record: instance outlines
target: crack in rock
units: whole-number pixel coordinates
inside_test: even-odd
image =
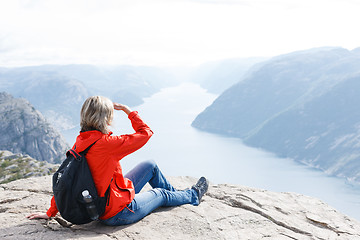
[[[12,188],[10,187],[2,186],[3,189],[7,191],[20,191],[36,193],[44,194],[48,195],[52,195],[53,193],[52,191],[44,190],[27,189]]]
[[[279,207],[275,207],[275,211],[276,210],[281,213],[285,215],[289,215],[289,213],[284,211],[284,210]]]
[[[105,233],[101,233],[104,234],[110,238],[118,240],[120,239],[114,235],[109,234]],[[96,233],[97,233],[97,232],[96,231]]]
[[[22,198],[14,198],[6,199],[2,201],[0,201],[0,204],[11,203],[16,201],[20,201],[28,197],[29,196],[26,196]]]
[[[354,236],[354,235],[359,236],[360,236],[359,234],[353,234],[348,232],[340,231],[335,228],[331,226],[327,223],[318,221],[318,220],[313,219],[307,216],[306,217],[306,218],[310,224],[314,225],[315,226],[320,228],[327,229],[334,232],[339,236],[342,234],[346,234]]]
[[[232,207],[239,208],[255,213],[269,220],[275,224],[279,226],[283,227],[296,233],[312,237],[314,236],[310,233],[297,228],[292,226],[287,225],[287,224],[277,220],[272,217],[268,214],[262,211],[252,207],[244,204],[237,200],[232,198],[227,198],[229,199],[225,199],[225,203]],[[213,194],[208,194],[212,197],[216,199],[224,201],[224,199]]]
[[[230,218],[235,218],[241,216],[237,214],[237,215],[228,216],[220,218],[214,220],[214,222],[219,222],[224,220],[228,220]]]
[[[254,204],[260,208],[263,208],[263,205],[259,203],[253,199],[243,194],[237,194],[236,196],[245,200],[249,200],[250,201]]]
[[[295,240],[299,240],[296,238],[283,233],[279,233],[279,234],[287,237]]]
[[[130,236],[129,232],[128,234],[124,229],[123,232],[129,239],[135,240],[135,238]]]
[[[0,235],[0,237],[4,238],[11,237],[12,237],[16,234],[13,233],[8,233],[10,234]]]
[[[275,219],[269,215],[260,210],[254,208],[246,205],[234,199],[229,199],[229,204],[230,202],[231,206],[244,209],[258,214],[262,216],[276,224],[280,226],[288,229],[296,233],[303,234],[303,235],[312,236],[312,234],[308,232],[304,231],[292,226],[290,226],[282,222]]]
[[[0,209],[0,213],[3,213],[10,209],[11,208],[8,208],[4,207],[6,208],[1,207]]]

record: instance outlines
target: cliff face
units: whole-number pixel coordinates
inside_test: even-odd
[[[137,223],[128,226],[112,227],[105,226],[97,222],[79,226],[68,224],[59,216],[49,220],[29,220],[25,218],[31,212],[45,211],[49,205],[51,196],[51,176],[46,176],[19,180],[0,185],[0,239],[7,239],[218,239],[348,239],[360,239],[360,223],[342,214],[319,200],[309,197],[292,193],[278,193],[227,184],[211,185],[208,192],[199,206],[184,205],[179,207],[169,208],[160,208]],[[197,180],[189,177],[171,177],[170,182],[179,189],[191,186]]]
[[[356,103],[360,102],[360,96],[358,92],[360,85],[360,54],[356,51],[350,51],[339,48],[327,48],[298,52],[277,57],[253,68],[242,81],[227,90],[210,106],[195,119],[193,126],[203,130],[219,133],[242,138],[246,144],[273,152],[282,157],[291,158],[322,170],[329,174],[346,178],[352,181],[360,183],[360,151],[359,144],[360,114]]]
[[[26,154],[38,160],[53,163],[59,163],[65,158],[65,153],[69,147],[62,136],[52,127],[45,120],[43,116],[31,106],[29,102],[23,99],[16,99],[6,93],[0,93],[0,150],[7,150],[16,153]]]

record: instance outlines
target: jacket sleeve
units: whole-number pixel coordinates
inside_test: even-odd
[[[153,134],[153,133],[149,126],[146,124],[144,122],[136,111],[132,111],[128,116],[131,122],[132,126],[136,133],[118,136],[109,136],[109,141],[111,149],[109,153],[116,155],[117,158],[120,159],[134,152],[144,146]]]
[[[51,205],[47,212],[46,213],[48,217],[54,217],[58,212],[58,210],[55,202],[54,195],[51,200]]]

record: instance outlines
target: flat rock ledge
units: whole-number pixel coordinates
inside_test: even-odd
[[[29,220],[25,217],[32,212],[45,211],[49,205],[51,194],[51,176],[23,179],[0,185],[0,239],[155,239],[292,239],[360,239],[360,223],[348,217],[326,204],[317,199],[293,193],[277,193],[235,185],[223,184],[211,185],[201,204],[197,206],[186,205],[172,208],[161,208],[133,225],[113,227],[105,226],[98,222],[94,222],[84,225],[71,225],[58,216],[50,220]],[[168,177],[174,186],[181,189],[193,185],[196,179],[189,177]]]

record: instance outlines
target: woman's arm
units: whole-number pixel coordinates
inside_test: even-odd
[[[50,208],[49,208],[47,212],[43,213],[39,213],[41,212],[31,214],[28,216],[27,217],[27,218],[32,219],[39,219],[37,218],[50,219],[48,218],[53,217],[58,213],[58,209],[57,209],[54,196],[53,196],[51,200]]]
[[[31,220],[34,219],[49,219],[50,217],[45,213],[32,213],[34,214],[30,214],[29,216],[26,217]]]
[[[113,103],[115,109],[124,111],[128,116],[131,122],[132,126],[136,133],[131,134],[127,134],[119,136],[109,136],[108,139],[109,153],[114,154],[120,159],[129,154],[137,150],[146,144],[146,143],[153,134],[152,130],[150,128],[140,117],[136,111],[132,111],[128,106],[121,104]]]

